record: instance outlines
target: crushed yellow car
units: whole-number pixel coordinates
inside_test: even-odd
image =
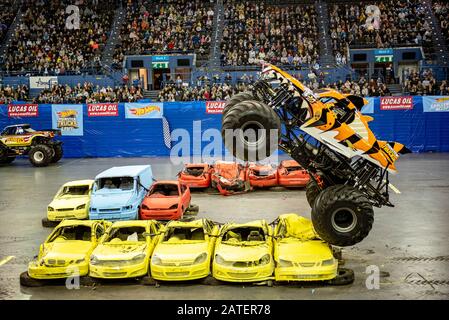
[[[91,192],[94,180],[78,180],[69,182],[63,185],[59,190],[52,201],[47,208],[47,219],[50,221],[60,221],[64,219],[88,219]]]
[[[142,221],[134,220],[132,221],[120,221],[113,223],[101,240],[99,244],[93,252],[90,258],[89,271],[89,276],[96,278],[131,278],[145,276],[149,274],[149,266],[150,258],[154,248],[155,243],[158,237],[158,233],[161,225],[157,222],[150,220]]]
[[[275,276],[275,281],[310,281],[329,280],[337,277],[338,260],[334,258],[331,246],[319,238],[314,229],[312,223],[309,219],[293,214],[284,214],[279,217],[274,230],[274,258],[276,263]]]
[[[259,220],[242,224],[228,223],[221,228],[220,233],[215,246],[215,254],[213,264],[213,277],[219,280],[233,282],[255,282],[269,280],[273,279],[274,263],[272,256],[273,243],[272,240],[272,230],[265,220]]]
[[[194,280],[207,277],[210,273],[210,268],[216,237],[219,231],[219,227],[209,220],[204,219],[188,222],[172,221],[167,224],[154,250],[151,261],[151,277],[157,280],[174,281]]]
[[[106,229],[110,226],[110,222],[90,220],[64,220],[56,227],[41,246],[36,260],[30,262],[28,268],[28,276],[35,279],[54,279],[65,278],[78,275],[83,276],[87,275],[89,271],[89,257],[103,235]]]

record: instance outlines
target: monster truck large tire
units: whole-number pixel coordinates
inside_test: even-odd
[[[256,100],[252,93],[248,91],[244,91],[246,92],[241,92],[233,96],[228,100],[226,102],[223,110],[222,117],[224,117],[227,112],[228,111],[235,105],[238,103],[248,100]]]
[[[56,163],[57,162],[62,158],[63,154],[63,149],[61,144],[57,144],[53,146],[54,154],[50,162],[52,163]]]
[[[281,123],[279,118],[275,112],[267,105],[262,102],[254,100],[247,100],[236,104],[230,108],[223,116],[222,121],[222,135],[226,148],[231,151],[236,158],[247,161],[257,161],[262,160],[268,157],[276,150],[281,134]],[[276,133],[270,130],[277,130],[277,135],[270,139],[270,133]]]
[[[340,185],[335,185],[327,188],[321,192],[315,200],[311,215],[313,224],[316,231],[323,240],[333,245],[345,247],[353,245],[363,240],[371,230],[374,219],[374,212],[371,204],[362,192],[352,186]]]
[[[311,179],[310,179],[306,186],[306,197],[309,204],[312,209],[314,204],[314,203],[320,192],[322,191],[315,180]]]
[[[29,152],[28,157],[29,155],[29,160],[34,166],[38,167],[42,167],[47,166],[50,162],[53,156],[53,152],[52,148],[46,145],[42,144],[38,144],[38,145],[33,146]]]

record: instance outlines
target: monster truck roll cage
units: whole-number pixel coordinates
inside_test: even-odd
[[[286,85],[281,85],[275,89],[265,80],[259,80],[254,84],[253,95],[264,102],[276,112],[284,125],[285,131],[281,129],[281,138],[279,144],[279,148],[288,154],[310,173],[312,178],[321,186],[329,186],[339,184],[351,185],[363,192],[372,205],[377,207],[386,206],[391,207],[395,206],[389,201],[389,194],[388,190],[389,184],[388,168],[382,168],[362,157],[352,160],[344,157],[304,132],[299,133],[301,125],[307,120],[307,109],[300,107],[303,102],[303,98],[294,96],[292,92],[286,89]],[[317,181],[317,175],[321,181]],[[313,143],[308,142],[313,139]]]

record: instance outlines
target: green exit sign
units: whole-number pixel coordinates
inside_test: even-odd
[[[169,68],[169,62],[152,62],[152,68],[155,69],[165,69]]]
[[[375,62],[382,63],[388,62],[392,62],[393,60],[393,55],[384,55],[380,56],[375,56]]]

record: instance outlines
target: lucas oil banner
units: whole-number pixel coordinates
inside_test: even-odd
[[[161,119],[163,115],[163,103],[125,103],[125,118],[130,119]]]
[[[61,134],[64,136],[83,136],[83,105],[52,105],[52,128],[61,130]]]
[[[449,96],[423,96],[423,111],[426,112],[449,112]]]

